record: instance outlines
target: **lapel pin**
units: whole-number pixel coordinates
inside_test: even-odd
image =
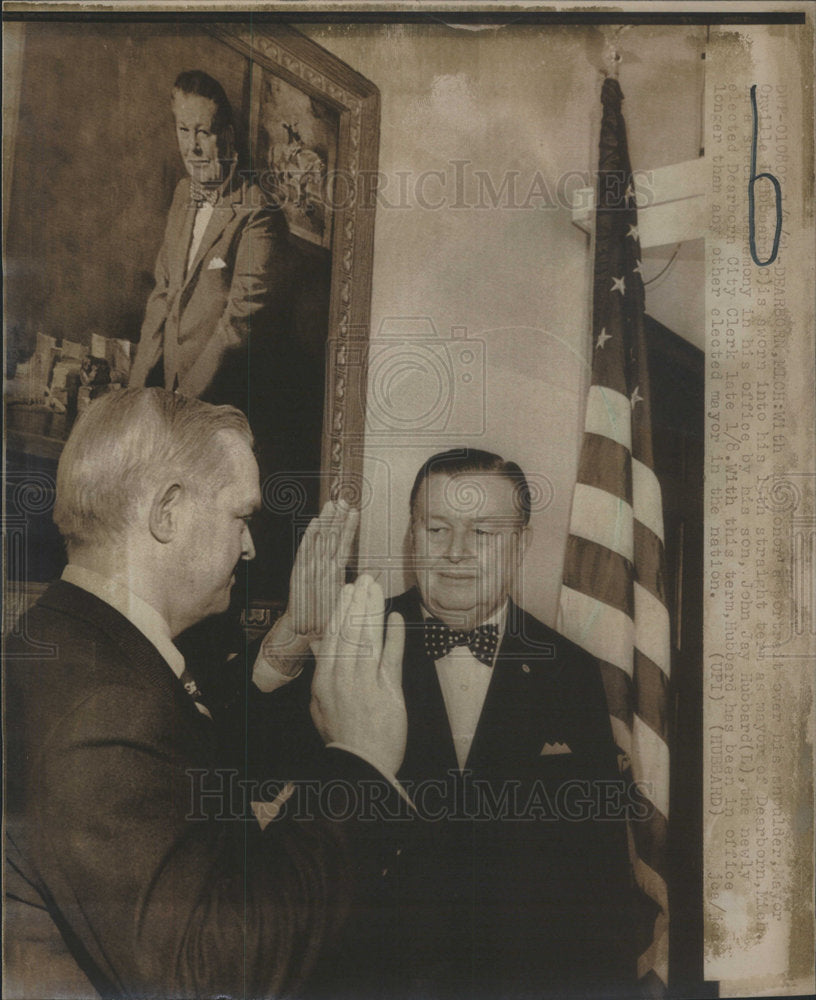
[[[525,663],[523,664],[522,665],[522,671],[525,673],[529,674],[531,669],[529,665]]]

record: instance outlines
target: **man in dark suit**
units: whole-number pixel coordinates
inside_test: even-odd
[[[411,550],[418,587],[388,602],[406,621],[403,687],[408,715],[408,743],[400,777],[427,818],[415,840],[402,901],[406,914],[420,918],[418,982],[453,996],[561,996],[595,990],[607,996],[634,983],[625,820],[628,802],[620,777],[598,664],[590,656],[511,601],[522,555],[529,541],[530,491],[522,469],[496,455],[472,449],[458,449],[431,457],[418,472],[411,495]],[[444,806],[444,820],[435,823],[434,810]]]
[[[530,492],[521,468],[493,454],[472,449],[457,449],[431,457],[418,472],[411,495],[410,545],[417,586],[386,603],[405,620],[406,636],[402,681],[408,719],[407,750],[398,778],[413,799],[418,818],[408,825],[399,880],[395,881],[391,915],[402,945],[389,968],[377,971],[382,996],[497,998],[629,995],[635,979],[630,880],[625,822],[637,806],[619,773],[599,667],[591,656],[514,604],[512,598],[522,554],[529,540]],[[280,691],[280,711],[294,718],[297,687]],[[303,760],[310,753],[310,741],[303,735],[289,742]]]
[[[298,787],[259,789],[241,784],[241,761],[254,747],[224,745],[225,734],[238,731],[230,716],[246,717],[254,701],[281,684],[288,660],[308,647],[307,630],[325,631],[315,673],[315,720],[325,744],[318,773],[340,783],[361,809],[365,794],[386,802],[400,794],[393,777],[403,757],[406,715],[398,681],[402,650],[400,623],[392,617],[384,647],[382,591],[367,577],[344,589],[327,626],[292,608],[258,648],[234,659],[219,690],[201,690],[173,640],[184,628],[227,607],[237,562],[254,557],[248,519],[260,503],[258,473],[244,414],[157,389],[114,392],[97,400],[78,421],[60,459],[54,517],[69,549],[67,570],[27,614],[6,650],[7,895],[5,992],[17,996],[189,997],[289,995],[304,986],[336,942],[353,906],[375,906],[381,874],[394,852],[359,819],[360,809],[331,810],[318,794],[317,805],[297,801],[296,819],[281,810]],[[304,578],[331,574],[331,565],[308,540],[293,576],[300,594]],[[334,537],[334,552],[346,545],[334,530],[348,519],[334,512],[310,532]]]

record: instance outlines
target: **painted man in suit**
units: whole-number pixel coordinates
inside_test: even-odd
[[[201,70],[181,72],[172,90],[172,106],[179,149],[187,174],[177,185],[156,267],[154,289],[148,301],[130,381],[131,387],[143,387],[157,364],[159,383],[167,388],[217,403],[229,403],[247,411],[250,386],[247,381],[248,360],[257,365],[273,349],[286,312],[288,279],[287,228],[283,212],[238,170],[232,109],[220,83]]]
[[[393,973],[398,984],[383,988],[382,995],[491,998],[629,994],[634,982],[630,877],[624,821],[634,808],[619,774],[599,668],[593,658],[513,602],[521,558],[529,540],[530,492],[522,469],[490,452],[457,449],[430,457],[417,474],[410,500],[410,545],[417,586],[386,603],[405,620],[406,636],[402,683],[408,717],[407,750],[398,778],[413,798],[418,820],[408,825],[399,882],[393,886],[392,914],[402,945],[391,967],[377,972],[382,983]],[[307,699],[297,682],[280,691],[281,711],[295,717],[294,699]],[[312,752],[307,738],[291,742],[303,760]]]
[[[343,590],[328,625],[290,607],[259,649],[251,648],[224,667],[230,675],[218,690],[201,690],[173,640],[183,629],[227,606],[237,564],[254,556],[248,520],[261,501],[247,420],[240,412],[153,388],[112,393],[94,402],[78,421],[63,451],[58,471],[55,520],[68,546],[67,570],[27,614],[6,650],[7,890],[5,987],[8,995],[135,997],[287,996],[304,985],[335,942],[354,900],[375,900],[381,873],[393,854],[353,810],[340,816],[302,801],[294,818],[278,811],[297,787],[258,793],[238,783],[241,760],[253,746],[225,746],[231,712],[242,717],[280,683],[288,660],[308,647],[307,630],[324,630],[314,681],[315,721],[324,742],[320,772],[354,795],[399,796],[392,777],[403,758],[406,719],[399,684],[402,630],[394,617],[383,648],[383,599],[378,586],[365,576]],[[333,570],[312,543],[321,534],[324,551],[345,551],[345,514],[334,512],[313,525],[293,574],[294,591],[301,595]]]

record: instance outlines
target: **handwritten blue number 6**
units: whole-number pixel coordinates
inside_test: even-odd
[[[756,174],[758,117],[756,93],[757,85],[752,85],[750,92],[752,109],[753,123],[751,155],[751,168],[748,189],[749,215],[749,243],[751,256],[755,264],[761,267],[767,266],[775,260],[778,253],[782,224],[782,203],[781,186],[777,178],[770,173],[765,172]],[[755,237],[755,208],[754,185],[760,179],[767,179],[773,184],[775,192],[776,224],[772,251],[767,260],[763,261],[758,258]]]

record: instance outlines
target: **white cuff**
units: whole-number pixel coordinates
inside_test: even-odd
[[[276,668],[263,656],[263,652],[259,651],[253,668],[252,679],[256,687],[264,693],[270,693],[284,686],[300,674],[302,665],[294,675],[283,674]]]

